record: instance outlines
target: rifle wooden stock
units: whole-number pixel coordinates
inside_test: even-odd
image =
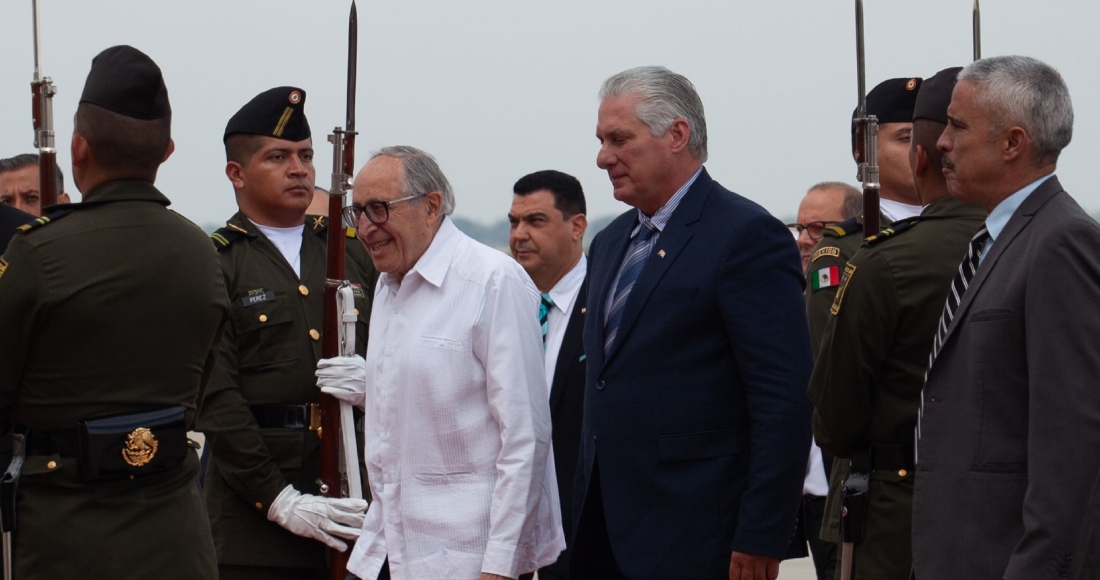
[[[337,306],[337,290],[345,275],[345,230],[341,213],[343,196],[329,195],[328,249],[326,275],[327,279],[323,296],[322,358],[340,357],[339,332],[339,314]],[[339,468],[340,460],[340,405],[336,398],[322,393],[320,400],[321,410],[321,460],[319,477],[322,484],[322,493],[327,497],[343,497],[344,488]],[[347,553],[330,549],[330,579],[343,580],[347,577],[347,564],[350,548]]]
[[[32,118],[35,135],[34,145],[38,148],[39,160],[39,181],[40,203],[42,209],[56,204],[60,193],[57,178],[56,150],[53,145],[53,133],[51,109],[52,105],[53,86],[49,79],[37,80],[31,82],[32,92]]]

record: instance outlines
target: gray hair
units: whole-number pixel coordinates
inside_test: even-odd
[[[23,169],[27,167],[39,165],[39,154],[27,153],[4,159],[0,159],[0,173],[4,173]],[[64,178],[60,167],[55,165],[58,193],[64,193]]]
[[[824,181],[816,184],[809,188],[808,193],[815,191],[826,190],[839,190],[843,193],[843,197],[841,211],[842,218],[846,220],[852,218],[859,216],[863,211],[862,200],[862,192],[855,187],[847,183],[836,181]]]
[[[1039,165],[1056,162],[1060,153],[1071,141],[1074,114],[1068,89],[1061,75],[1052,67],[1036,59],[1023,56],[1000,56],[974,61],[958,74],[958,82],[969,82],[976,90],[978,103],[988,110],[996,131],[1012,126],[1021,126],[1035,145],[1036,153],[1035,163]]]
[[[371,155],[371,160],[381,156],[397,158],[401,160],[404,168],[404,178],[402,186],[403,196],[422,196],[433,191],[439,191],[442,196],[442,208],[440,220],[444,216],[451,215],[455,208],[455,197],[449,181],[443,173],[433,156],[422,150],[411,146],[388,146],[380,149]],[[415,203],[420,200],[411,200]]]
[[[685,77],[660,66],[644,66],[627,70],[614,75],[605,80],[599,92],[601,102],[612,97],[635,95],[641,97],[634,112],[637,119],[648,126],[654,137],[664,136],[677,118],[682,118],[688,123],[689,131],[688,150],[695,159],[705,163],[708,157],[706,124],[703,104],[693,84]]]

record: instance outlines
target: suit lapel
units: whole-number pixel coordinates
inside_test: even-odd
[[[1001,233],[995,241],[966,290],[944,338],[944,346],[948,342],[988,278],[1002,256],[1018,236],[1030,223],[1033,217],[1046,202],[1063,190],[1056,176],[1052,176],[1031,194],[1027,198],[1010,219]]]
[[[562,341],[555,366],[554,378],[550,393],[549,405],[552,413],[556,408],[569,377],[570,371],[574,365],[585,363],[579,358],[584,354],[583,341],[583,332],[586,307],[587,287],[587,277],[579,291],[572,310]]]
[[[712,180],[704,169],[682,199],[658,239],[628,297],[616,337],[607,356],[607,361],[612,358],[636,321],[646,301],[693,235],[690,225],[698,221],[704,204],[713,184]]]

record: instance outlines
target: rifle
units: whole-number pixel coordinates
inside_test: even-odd
[[[977,61],[981,59],[981,36],[980,9],[979,0],[974,0],[972,16],[973,42],[973,60]]]
[[[873,236],[878,234],[880,229],[879,178],[879,168],[877,162],[877,144],[878,122],[874,115],[867,115],[866,98],[865,63],[863,13],[863,0],[856,0],[857,75],[859,102],[856,117],[853,121],[856,126],[857,137],[856,142],[857,146],[856,155],[858,162],[857,178],[863,185],[863,218],[864,236]]]
[[[333,144],[333,161],[332,184],[330,190],[326,282],[323,298],[322,358],[354,355],[356,314],[352,287],[345,277],[345,241],[352,226],[344,224],[342,213],[354,170],[356,65],[357,49],[357,9],[353,0],[349,20],[346,119],[345,128],[335,127],[328,140]],[[321,438],[320,491],[327,497],[362,497],[351,407],[331,396],[321,394],[321,429],[318,433]],[[348,552],[330,551],[330,579],[343,580],[347,575],[347,564],[350,547]]]
[[[59,195],[53,115],[53,97],[56,93],[56,88],[51,78],[42,76],[41,70],[38,13],[38,0],[32,0],[33,33],[35,70],[34,79],[31,84],[32,92],[32,119],[35,132],[34,145],[39,151],[39,188],[41,199],[40,203],[42,208],[56,204]]]

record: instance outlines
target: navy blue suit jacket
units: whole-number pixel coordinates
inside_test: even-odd
[[[723,188],[703,171],[684,197],[657,241],[628,299],[617,338],[606,360],[603,351],[607,298],[637,221],[635,209],[618,217],[592,241],[589,260],[589,289],[584,341],[588,364],[578,496],[583,503],[597,456],[608,537],[621,571],[635,580],[727,577],[732,550],[783,558],[794,533],[811,437],[811,406],[806,390],[813,362],[802,294],[804,280],[797,248],[787,228],[758,205]]]

